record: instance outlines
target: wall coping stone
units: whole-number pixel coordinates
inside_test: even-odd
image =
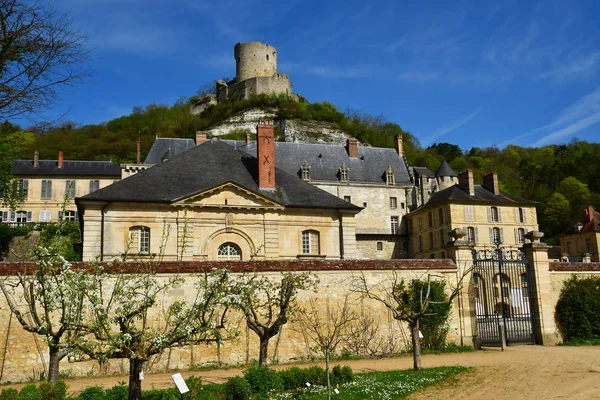
[[[600,272],[600,262],[587,263],[575,262],[549,262],[549,270],[559,272],[570,272],[568,271],[577,272]]]

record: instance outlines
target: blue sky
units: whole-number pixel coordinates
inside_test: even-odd
[[[311,101],[330,101],[342,110],[348,107],[384,116],[417,136],[424,147],[436,142],[453,142],[464,149],[514,143],[523,147],[568,142],[574,138],[591,141],[600,140],[600,2],[579,0],[573,1],[356,1],[297,0],[275,1],[240,0],[61,0],[53,4],[58,10],[70,13],[74,26],[87,36],[95,74],[84,84],[67,90],[49,117],[66,112],[65,119],[81,123],[99,123],[131,112],[133,107],[157,103],[172,104],[181,96],[192,96],[197,89],[216,79],[235,76],[233,49],[236,42],[261,41],[277,47],[280,72],[289,74],[295,91]]]

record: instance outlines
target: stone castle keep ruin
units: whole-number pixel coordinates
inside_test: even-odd
[[[236,62],[236,78],[230,81],[218,80],[216,84],[216,95],[210,94],[202,97],[192,104],[192,113],[200,113],[209,105],[225,101],[243,100],[259,94],[284,94],[294,99],[298,97],[292,93],[292,83],[287,75],[277,71],[277,51],[273,46],[259,42],[247,42],[245,43],[237,43],[234,48],[234,55]]]

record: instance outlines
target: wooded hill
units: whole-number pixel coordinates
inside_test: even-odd
[[[58,150],[63,151],[66,159],[93,160],[111,160],[117,163],[135,162],[137,133],[141,132],[142,160],[157,137],[193,138],[196,131],[207,129],[244,110],[257,107],[274,111],[277,120],[294,119],[324,121],[369,145],[380,147],[393,147],[393,136],[399,133],[403,133],[405,153],[410,166],[426,166],[433,171],[437,169],[442,159],[446,159],[457,173],[467,168],[473,169],[476,182],[480,182],[482,174],[494,170],[498,172],[501,189],[514,195],[540,202],[538,213],[540,228],[546,233],[546,242],[557,243],[556,235],[581,218],[584,209],[589,203],[600,209],[600,144],[575,140],[565,145],[551,145],[538,148],[525,148],[513,145],[500,149],[496,147],[463,149],[451,143],[439,143],[426,148],[422,148],[417,138],[405,131],[397,124],[385,120],[384,116],[372,116],[356,110],[339,111],[329,102],[315,103],[289,101],[285,96],[260,95],[247,100],[222,103],[209,107],[200,114],[191,114],[188,99],[182,98],[172,106],[153,104],[144,107],[135,107],[130,115],[117,118],[103,124],[81,125],[74,123],[63,123],[57,126],[35,126],[28,129],[37,135],[26,144],[16,149],[15,158],[31,159],[34,149],[39,150],[41,159],[56,159]],[[6,123],[1,128],[3,137],[21,131],[20,127]],[[246,132],[235,132],[226,138],[244,138]]]

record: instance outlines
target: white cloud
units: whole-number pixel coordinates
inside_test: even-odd
[[[370,75],[370,68],[361,66],[348,67],[326,66],[315,66],[307,69],[309,73],[317,76],[331,78],[357,78],[366,77]]]
[[[429,145],[435,141],[439,138],[447,134],[452,132],[465,125],[473,119],[479,114],[481,110],[477,110],[439,129],[430,135],[422,139],[422,143],[425,145]]]

